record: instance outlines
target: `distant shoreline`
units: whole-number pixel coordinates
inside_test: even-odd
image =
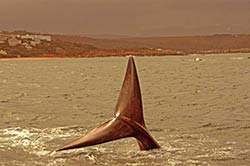
[[[210,54],[233,53],[250,53],[250,34],[242,34],[234,35],[230,34],[205,36],[161,37],[147,37],[137,38],[133,37],[129,38],[111,39],[97,39],[80,36],[59,35],[51,34],[42,34],[23,31],[15,31],[13,32],[0,32],[0,59],[9,58],[72,58],[95,57],[112,57],[133,55],[136,56],[166,56],[170,55],[179,56],[194,54],[203,54],[205,55]]]
[[[4,61],[21,60],[42,60],[59,59],[63,59],[76,58],[74,59],[81,58],[100,58],[117,57],[126,57],[130,55],[125,55],[123,56],[119,55],[101,56],[68,56],[47,56],[41,55],[41,56],[23,57],[18,57],[4,58],[0,58],[0,61]],[[219,54],[217,55],[228,54],[247,54],[247,52],[238,52],[234,53],[219,53],[201,54],[195,54],[197,53],[192,54],[178,55],[135,55],[131,54],[132,56],[143,57],[155,57],[172,56],[205,56],[214,55]],[[249,57],[250,59],[250,54]]]
[[[42,60],[53,59],[57,59],[68,58],[66,57],[22,57],[18,58],[17,57],[13,58],[0,58],[0,61],[4,61],[19,60]]]

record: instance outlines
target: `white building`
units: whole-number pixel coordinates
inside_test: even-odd
[[[7,55],[7,52],[3,50],[0,50],[0,55]]]
[[[6,42],[8,38],[4,35],[0,34],[0,44],[5,43]]]
[[[27,43],[22,43],[22,44],[26,49],[31,50],[33,47]]]
[[[30,41],[30,45],[33,46],[39,45],[41,42],[41,40],[40,39],[37,39]]]
[[[51,40],[51,36],[43,35],[31,35],[28,34],[20,36],[21,39],[27,39],[34,40],[38,39],[43,41],[47,41],[50,42]]]
[[[15,38],[9,38],[8,40],[8,44],[11,46],[15,46],[22,43],[22,41]]]

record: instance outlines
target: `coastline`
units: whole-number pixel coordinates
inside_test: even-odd
[[[66,57],[15,57],[11,58],[0,58],[0,61],[4,61],[19,60],[44,60],[51,59],[55,59],[68,58]]]
[[[160,54],[149,55],[137,54],[129,54],[123,55],[113,54],[101,56],[99,55],[92,56],[88,55],[82,56],[84,55],[76,56],[72,56],[56,55],[52,55],[44,56],[46,55],[41,55],[26,57],[0,57],[0,61],[4,61],[21,60],[42,60],[59,59],[76,58],[98,58],[115,57],[126,57],[132,55],[132,56],[145,57],[150,57],[157,56],[155,57],[164,56],[205,56],[214,55],[219,54],[217,55],[226,54],[246,54],[250,52],[229,52],[223,53],[219,52],[221,53],[209,53],[205,54],[201,53],[185,54],[164,54],[166,55]],[[250,54],[248,58],[250,59]]]
[[[68,58],[79,58],[102,57],[122,57],[130,55],[139,56],[187,56],[195,54],[207,55],[211,54],[236,53],[250,53],[250,49],[249,44],[250,34],[241,34],[237,35],[229,34],[201,36],[165,37],[141,37],[137,38],[133,37],[129,38],[113,39],[96,39],[79,36],[70,35],[40,34],[25,32],[8,32],[0,33],[0,59],[27,59],[25,60],[34,59]]]

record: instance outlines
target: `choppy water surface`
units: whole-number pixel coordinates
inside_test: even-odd
[[[144,116],[148,128],[162,147],[160,150],[146,151],[139,151],[135,140],[131,138],[81,149],[61,152],[53,152],[54,150],[86,133],[90,130],[113,116],[113,112],[125,72],[127,58],[100,58],[76,59],[18,60],[0,61],[0,165],[23,165],[27,166],[42,165],[126,165],[130,166],[187,165],[249,165],[250,161],[250,54],[229,54],[224,55],[166,57],[135,57],[140,78],[144,107]],[[193,60],[198,57],[202,58],[202,62]]]

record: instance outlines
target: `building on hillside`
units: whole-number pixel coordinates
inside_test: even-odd
[[[27,43],[22,43],[22,44],[27,50],[31,50],[33,47]]]
[[[36,37],[37,39],[50,42],[51,40],[51,36],[40,35],[36,35]]]
[[[7,52],[3,50],[0,50],[0,55],[7,55]]]
[[[41,43],[41,40],[40,39],[37,39],[30,41],[30,45],[33,46],[35,46]]]
[[[8,42],[9,46],[15,46],[22,43],[22,41],[17,39],[18,38],[10,37],[12,38],[8,38]]]
[[[31,35],[27,34],[25,35],[21,35],[20,38],[23,39],[35,40],[38,39],[42,41],[46,41],[50,42],[51,40],[51,36],[43,35]]]
[[[4,35],[0,34],[0,44],[5,43],[6,42],[8,38]]]

